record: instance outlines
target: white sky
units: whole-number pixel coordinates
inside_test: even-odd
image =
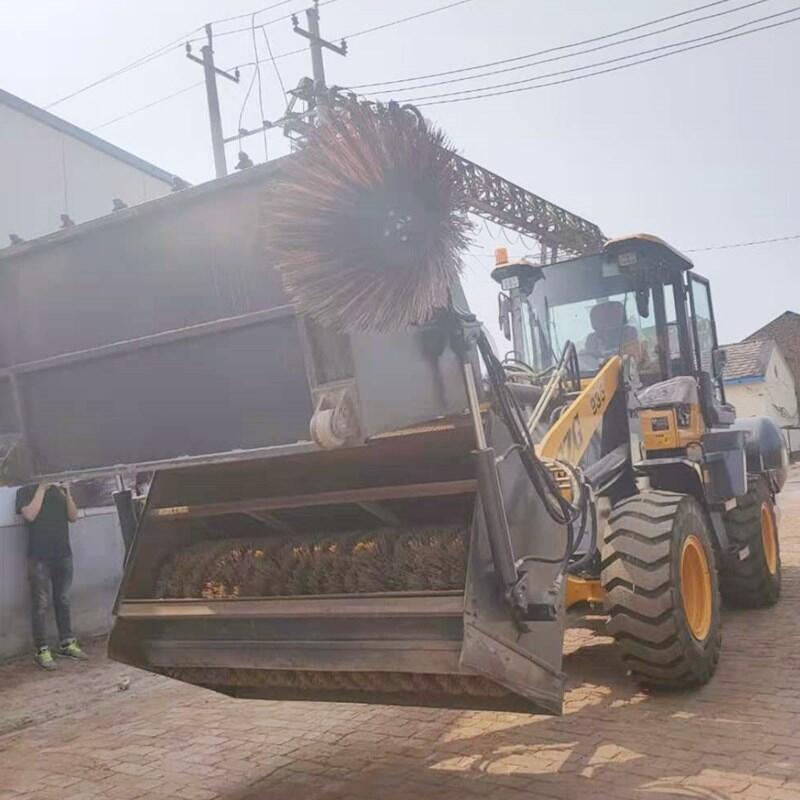
[[[796,82],[800,71],[800,22],[629,69],[549,88],[425,109],[466,157],[599,224],[608,236],[646,230],[683,249],[800,234],[800,118]],[[473,0],[461,6],[351,40],[348,57],[326,56],[329,84],[347,85],[419,75],[507,58],[596,36],[700,5],[700,0]],[[270,4],[270,0],[1,0],[0,87],[43,106],[214,19],[245,13]],[[695,253],[696,270],[712,279],[721,338],[727,342],[743,337],[786,309],[800,310],[797,270],[800,240],[756,247]],[[213,177],[204,91],[200,87],[95,132],[111,141],[195,183]],[[89,130],[121,114],[202,79],[202,71],[179,49],[50,110]],[[736,13],[596,53],[476,81],[397,95],[402,98],[512,80],[592,62],[716,31],[793,8],[791,0],[764,0]],[[333,38],[445,4],[449,0],[339,0],[321,10],[323,34]],[[488,321],[494,316],[496,288],[488,277],[489,258],[468,258],[467,288],[474,308]],[[249,30],[216,40],[217,63],[224,68],[254,60]],[[234,134],[251,70],[247,68],[240,86],[220,80],[225,130]],[[267,28],[276,55],[305,45],[287,19]],[[283,102],[271,64],[262,65],[265,115],[279,117]],[[310,70],[306,53],[277,60],[287,88]],[[244,126],[256,126],[260,118],[255,90],[245,110]],[[260,23],[307,5],[298,0],[257,17]],[[253,136],[244,146],[256,162],[265,158],[261,139]],[[286,152],[286,143],[276,131],[269,136],[270,156]],[[703,15],[744,6],[749,0],[732,0],[697,13]],[[483,232],[474,249],[488,253],[496,244]],[[217,33],[249,24],[242,20],[216,25]],[[259,56],[267,57],[263,37],[258,35]],[[527,250],[521,244],[509,247],[515,255]],[[230,146],[229,161],[235,163],[236,146]]]

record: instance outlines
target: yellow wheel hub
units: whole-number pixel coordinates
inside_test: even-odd
[[[681,592],[685,616],[692,634],[697,641],[702,641],[707,637],[711,627],[713,610],[712,597],[712,584],[708,562],[704,548],[699,538],[692,534],[685,539],[682,547],[680,563]]]
[[[763,502],[761,508],[761,529],[762,543],[767,567],[770,574],[775,575],[778,568],[778,553],[777,536],[774,516],[771,508],[769,502]]]

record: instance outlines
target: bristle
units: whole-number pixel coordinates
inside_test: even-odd
[[[289,160],[280,181],[271,187],[264,207],[268,256],[281,275],[286,291],[300,311],[337,330],[385,331],[423,322],[448,303],[448,296],[461,271],[460,255],[468,243],[469,224],[463,191],[452,165],[451,152],[443,133],[407,111],[351,102],[310,134],[307,146]]]
[[[300,536],[283,540],[274,538],[213,540],[193,545],[174,554],[164,565],[157,580],[156,597],[219,599],[241,597],[286,596],[464,589],[466,575],[467,531],[461,527],[434,526],[417,528]]]

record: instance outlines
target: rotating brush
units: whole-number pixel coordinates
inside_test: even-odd
[[[268,194],[265,210],[267,249],[293,304],[321,324],[342,331],[386,331],[426,322],[436,309],[448,306],[449,292],[461,273],[460,255],[467,245],[471,226],[466,215],[466,201],[445,136],[416,113],[392,104],[387,107],[349,101],[309,135],[306,147],[287,161],[287,166]]]

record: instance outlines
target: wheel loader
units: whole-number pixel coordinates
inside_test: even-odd
[[[652,235],[605,240],[585,225],[572,227],[571,258],[537,263],[498,252],[492,276],[499,285],[499,343],[471,313],[457,277],[463,215],[468,211],[513,224],[551,243],[568,212],[553,207],[550,225],[532,223],[545,201],[455,158],[417,115],[395,107],[372,118],[355,111],[300,154],[0,252],[0,368],[0,452],[5,482],[153,470],[154,475],[133,538],[115,608],[108,652],[113,659],[236,697],[417,705],[559,714],[563,699],[562,647],[565,626],[603,612],[626,669],[644,685],[692,687],[710,680],[721,652],[720,602],[755,608],[775,604],[780,592],[780,555],[775,500],[787,473],[781,434],[769,419],[738,419],[726,401],[710,289],[685,256]],[[471,192],[477,174],[489,192]],[[66,285],[74,302],[63,307]]]

